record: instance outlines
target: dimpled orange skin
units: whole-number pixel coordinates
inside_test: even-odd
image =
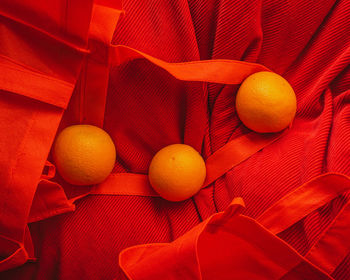
[[[103,130],[95,126],[87,125],[74,125],[66,128],[60,133],[55,142],[53,150],[53,157],[58,171],[64,180],[74,185],[90,185],[100,183],[106,179],[111,172],[114,166],[116,157],[116,150],[113,142],[110,136]]]
[[[150,183],[156,192],[162,197],[170,201],[180,201],[185,200],[191,197],[199,191],[203,184],[206,176],[206,168],[204,160],[196,150],[190,146],[183,144],[173,144],[161,149],[152,159],[149,169],[149,179]]]
[[[245,79],[239,89],[236,98],[236,110],[241,121],[250,129],[262,133],[267,133],[278,132],[289,126],[295,116],[296,110],[296,97],[293,89],[289,83],[282,77],[276,73],[263,71],[253,74]]]

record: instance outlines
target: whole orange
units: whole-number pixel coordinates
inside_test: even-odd
[[[188,145],[182,144],[174,144],[165,147],[159,151],[153,158],[149,167],[149,180],[151,185],[160,196],[171,201],[181,201],[189,198],[198,192],[203,185],[206,175],[206,168],[204,160],[201,156],[195,149]]]
[[[59,134],[55,142],[53,150],[53,157],[58,171],[63,178],[68,182],[75,185],[85,185],[98,184],[105,180],[112,170],[114,166],[116,157],[116,150],[113,142],[110,136],[105,131],[98,127],[90,125],[74,125],[66,128]]]
[[[296,113],[296,97],[293,89],[289,83],[281,76],[275,73],[262,71],[252,74],[244,80],[238,91],[236,98],[236,110],[241,121],[250,129],[262,133],[268,133],[281,131],[291,123]]]

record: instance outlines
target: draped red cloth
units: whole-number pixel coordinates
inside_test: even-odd
[[[178,0],[134,1],[100,0],[48,1],[2,0],[0,4],[0,182],[0,279],[316,279],[350,279],[349,205],[350,171],[350,2],[345,0],[333,1],[275,0],[253,1]],[[51,162],[50,150],[56,134],[65,127],[76,123],[89,123],[103,127],[116,142],[117,160],[112,175],[99,186],[81,187],[71,186],[62,180]],[[263,70],[274,71],[287,79],[296,91],[298,105],[297,114],[292,126],[281,134],[257,134],[244,127],[237,117],[234,106],[237,87],[248,74]],[[187,143],[203,154],[208,170],[208,177],[202,190],[191,199],[178,203],[164,201],[151,190],[147,178],[147,169],[152,156],[161,148],[172,143]]]

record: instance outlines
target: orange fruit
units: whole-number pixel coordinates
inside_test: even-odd
[[[68,182],[75,185],[85,185],[98,184],[105,180],[112,170],[114,166],[116,157],[116,150],[113,142],[110,136],[105,131],[98,127],[90,125],[74,125],[66,128],[59,134],[55,142],[53,150],[53,157],[58,171],[63,178]]]
[[[181,201],[190,198],[199,191],[203,184],[206,176],[206,168],[204,160],[196,150],[190,146],[183,144],[175,144],[164,147],[153,157],[149,167],[149,180],[151,185],[160,196],[171,201]]]
[[[291,123],[296,113],[296,97],[293,89],[289,83],[282,77],[275,72],[256,72],[245,79],[239,89],[236,98],[236,110],[241,121],[250,129],[262,133],[268,133],[281,131]]]

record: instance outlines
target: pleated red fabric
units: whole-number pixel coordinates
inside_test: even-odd
[[[2,259],[15,252],[11,262],[0,262],[0,279],[169,279],[173,279],[178,271],[183,279],[350,279],[350,253],[347,238],[349,215],[348,177],[350,173],[350,5],[348,0],[292,1],[264,0],[260,1],[190,0],[122,1],[104,0],[94,1],[37,1],[33,3],[17,0],[0,2],[1,20],[0,66],[14,71],[1,71],[0,147],[5,156],[0,158],[1,178],[8,183],[12,170],[23,170],[23,173],[12,172],[14,180],[2,188],[3,194],[13,193],[12,200],[4,202],[0,199],[2,209],[12,209],[13,221],[0,215],[0,246]],[[179,64],[200,60],[224,60],[249,62],[278,73],[288,80],[296,91],[298,106],[296,118],[288,130],[263,144],[242,161],[236,162],[222,174],[213,168],[213,178],[194,198],[178,203],[168,202],[152,193],[145,179],[151,158],[161,148],[172,143],[185,143],[194,146],[213,167],[228,157],[220,158],[220,152],[243,139],[249,139],[251,132],[238,119],[234,106],[238,83],[218,80],[224,73],[212,73],[213,79],[202,79],[209,67],[201,62],[189,79],[184,70],[175,72]],[[87,123],[103,126],[116,143],[117,161],[111,177],[100,187],[75,187],[64,182],[54,170],[49,153],[56,131],[76,123]],[[319,201],[284,227],[274,230],[265,215],[270,212],[277,222],[287,219],[279,207],[299,190],[314,185],[315,179],[318,187],[306,201]],[[192,263],[193,255],[176,255],[179,266],[174,265],[171,247],[175,244],[185,244],[194,249],[196,235],[204,247],[199,246],[202,267]],[[150,252],[146,251],[137,259],[124,253],[151,243],[161,247],[158,258],[149,258]],[[213,258],[218,247],[224,251],[225,243],[232,245],[225,256],[241,251],[234,264]],[[128,179],[118,180],[122,173],[136,174],[139,188],[128,192]],[[260,251],[250,250],[252,243],[265,248],[274,262],[261,261],[257,264],[254,260],[267,260]],[[236,196],[244,199],[245,207],[233,212]],[[27,205],[14,204],[20,194],[27,197]],[[209,247],[217,238],[225,241],[216,248]],[[10,126],[23,128],[22,135],[11,131]],[[215,230],[212,220],[218,223],[218,235],[211,235]],[[344,186],[339,192],[328,192],[336,186]],[[222,271],[221,278],[216,278],[215,269]],[[331,258],[328,249],[337,248]],[[249,268],[262,274],[249,274]],[[35,144],[38,150],[25,149]],[[124,193],[113,187],[121,185]],[[180,249],[189,254],[195,251]],[[14,149],[4,152],[9,145]]]

